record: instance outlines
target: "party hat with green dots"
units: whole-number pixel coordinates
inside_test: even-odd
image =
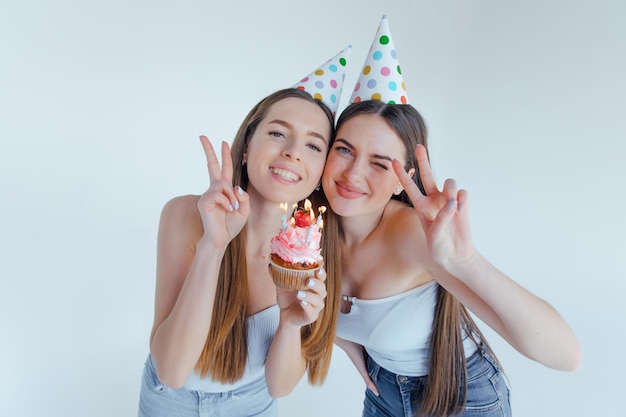
[[[408,99],[406,89],[396,51],[392,39],[386,14],[381,21],[354,90],[350,99],[350,103],[366,100],[382,101],[391,104],[408,104]]]
[[[333,57],[317,69],[291,87],[306,91],[315,99],[320,100],[328,106],[334,115],[337,110],[343,86],[346,71],[347,59],[353,47],[348,46]]]

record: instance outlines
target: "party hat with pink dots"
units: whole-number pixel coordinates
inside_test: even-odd
[[[347,59],[352,49],[351,44],[317,69],[291,87],[306,91],[315,99],[320,100],[328,106],[334,115],[337,110],[343,86],[346,71]]]
[[[359,102],[363,100],[369,100],[382,101],[391,104],[408,104],[408,99],[406,89],[397,55],[392,39],[386,14],[383,16],[354,90],[350,99],[350,103]]]

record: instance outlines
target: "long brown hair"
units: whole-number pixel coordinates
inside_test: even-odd
[[[423,397],[417,415],[423,416],[442,417],[461,413],[465,407],[467,387],[467,368],[462,331],[473,340],[479,350],[482,344],[490,351],[489,346],[466,308],[451,293],[439,286],[430,340],[429,370]],[[356,116],[364,114],[378,115],[396,132],[405,145],[406,157],[405,170],[416,168],[412,178],[424,196],[426,194],[420,175],[418,163],[414,153],[416,145],[421,144],[427,148],[427,127],[420,113],[412,105],[388,104],[379,101],[368,100],[351,104],[341,113],[337,123],[337,130],[347,121]],[[403,191],[400,195],[392,197],[412,206],[409,196]]]
[[[240,379],[244,373],[248,357],[246,311],[248,296],[246,250],[246,233],[244,228],[228,245],[221,263],[211,323],[204,347],[195,368],[203,377],[208,375],[214,380],[224,383],[231,383]],[[340,263],[337,247],[338,235],[338,226],[332,220],[325,223],[321,245],[327,277],[326,283],[327,291],[326,305],[315,322],[302,328],[302,350],[307,362],[309,382],[319,384],[324,380],[328,372],[332,350],[334,333],[338,314],[337,301],[340,289],[338,280]],[[314,99],[306,92],[291,88],[278,91],[268,96],[251,109],[239,128],[231,147],[233,163],[233,182],[246,190],[248,185],[248,176],[246,167],[242,165],[244,152],[249,141],[272,105],[286,98],[299,98],[319,105],[328,118],[331,129],[331,138],[334,138],[334,130],[333,115],[326,105]],[[314,191],[310,198],[316,207],[327,205],[323,191]]]

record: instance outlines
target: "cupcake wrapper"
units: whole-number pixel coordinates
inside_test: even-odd
[[[278,287],[291,290],[304,290],[308,289],[306,282],[309,277],[314,277],[316,272],[323,266],[323,261],[318,264],[318,267],[307,269],[290,269],[272,262],[272,274],[274,283]]]

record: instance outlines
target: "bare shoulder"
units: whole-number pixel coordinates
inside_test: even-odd
[[[390,244],[390,248],[399,256],[404,257],[411,263],[424,261],[421,254],[426,254],[427,249],[424,230],[419,217],[413,208],[403,203],[393,199],[388,205],[385,211],[385,240]]]
[[[199,195],[185,195],[181,196],[178,196],[171,199],[164,205],[162,212],[162,216],[181,218],[199,216],[197,208],[197,204],[200,197]]]
[[[398,241],[402,243],[414,242],[424,235],[421,222],[413,207],[396,200],[391,200],[386,207],[384,216],[385,228],[391,235],[395,236],[394,241]]]
[[[164,206],[162,210],[160,224],[160,235],[179,243],[183,243],[182,240],[193,246],[200,238],[203,232],[201,217],[198,211],[197,205],[200,195],[185,195],[175,197],[168,201]]]

